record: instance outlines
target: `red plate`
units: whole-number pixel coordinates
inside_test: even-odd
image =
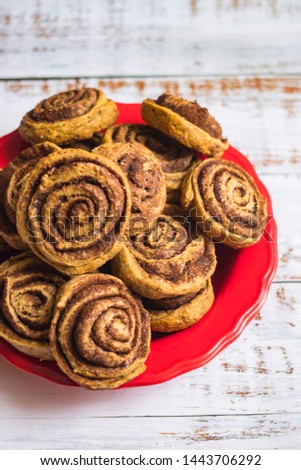
[[[252,165],[247,158],[231,146],[225,153],[223,157],[240,165],[254,178],[261,192],[268,199],[268,211],[270,218],[263,237],[258,243],[251,247],[239,250],[234,250],[221,245],[217,245],[217,254],[218,262],[216,272],[213,277],[213,284],[215,295],[215,302],[210,311],[195,325],[181,332],[158,336],[153,339],[151,346],[151,352],[147,360],[147,370],[141,375],[122,387],[131,387],[155,384],[169,380],[179,375],[202,366],[211,360],[238,337],[246,326],[262,307],[267,297],[269,289],[277,267],[277,227],[273,216],[271,200],[268,191],[258,177]],[[52,361],[40,361],[25,355],[15,349],[4,340],[0,340],[0,353],[10,362],[20,369],[47,379],[59,384],[74,386],[78,386],[64,375]],[[21,150],[26,146],[16,130],[0,139],[0,167],[4,166]],[[140,104],[118,104],[119,112],[118,123],[142,123],[140,112]]]

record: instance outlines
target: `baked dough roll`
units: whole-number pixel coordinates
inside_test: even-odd
[[[214,272],[216,265],[215,247],[213,243],[201,233],[195,233],[194,222],[190,223],[181,213],[181,209],[171,204],[165,214],[158,216],[147,232],[138,234],[128,238],[121,250],[111,262],[113,273],[124,281],[126,285],[139,295],[152,299],[166,298],[198,292],[203,284]]]
[[[187,175],[183,183],[181,200],[183,208],[193,217],[204,232],[214,240],[234,248],[243,248],[254,244],[262,237],[267,220],[267,201],[261,193],[252,177],[240,166],[232,162],[221,159],[217,160],[206,160],[196,165]]]
[[[43,260],[60,271],[69,274],[79,274],[93,271],[109,260],[121,249],[124,235],[128,226],[131,209],[131,193],[128,181],[118,165],[107,159],[80,149],[65,149],[54,153],[40,160],[28,175],[21,191],[17,206],[17,229],[24,242],[28,243],[33,252]]]
[[[149,126],[141,124],[122,124],[107,129],[103,136],[102,143],[116,143],[137,142],[143,145],[149,149],[160,163],[166,179],[167,197],[167,202],[180,202],[180,190],[182,181],[187,171],[190,167],[192,163],[196,158],[194,152],[168,136]]]
[[[155,219],[157,215],[161,214],[165,206],[166,200],[166,187],[164,175],[160,165],[153,156],[152,152],[143,146],[137,143],[126,143],[122,144],[103,144],[92,151],[103,157],[105,157],[118,164],[121,169],[127,176],[130,185],[132,197],[132,207],[130,225],[130,234],[142,231],[146,231]]]
[[[28,251],[17,256],[10,258],[0,266],[0,296],[1,300],[0,315],[0,336],[15,347],[15,348],[28,355],[41,359],[49,360],[53,359],[49,343],[49,330],[54,308],[56,294],[59,288],[66,280],[63,276],[52,269]]]
[[[209,113],[207,109],[202,107],[196,102],[191,102],[180,97],[164,93],[155,101],[149,98],[143,101],[141,111],[143,119],[151,126],[165,133],[187,147],[196,150],[209,157],[220,157],[228,147],[228,141],[222,137],[222,130],[219,124]]]
[[[58,294],[56,309],[51,325],[50,340],[53,353],[58,365],[65,374],[78,384],[89,389],[111,389],[116,388],[141,374],[145,369],[145,362],[150,350],[150,326],[148,313],[143,307],[141,302],[132,295],[121,280],[106,274],[91,274],[76,277],[64,285]]]
[[[151,326],[152,331],[163,332],[173,332],[185,329],[191,326],[200,320],[210,309],[214,301],[214,295],[211,281],[209,278],[198,292],[170,298],[160,299],[143,299],[143,304],[150,314]]]
[[[83,88],[66,91],[56,94],[38,103],[33,110],[29,111],[22,119],[19,129],[20,134],[27,142],[34,143],[49,141],[61,145],[67,144],[75,140],[89,139],[93,134],[114,124],[118,115],[117,105],[112,101],[108,99],[102,91],[94,88]]]

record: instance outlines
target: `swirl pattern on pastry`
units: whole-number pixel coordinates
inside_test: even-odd
[[[81,140],[77,141],[73,141],[66,145],[67,148],[79,148],[90,152],[91,151],[96,147],[98,147],[102,142],[102,138],[101,134],[97,133],[96,132],[93,136],[88,139]]]
[[[196,102],[191,102],[180,97],[164,93],[155,101],[149,98],[143,101],[141,111],[142,117],[148,124],[175,139],[185,146],[196,150],[209,157],[220,157],[228,147],[227,140],[222,137],[222,130],[219,124],[209,113],[207,109],[202,107]]]
[[[56,151],[60,150],[60,147],[50,142],[43,142],[29,147],[16,156],[3,170],[2,175],[5,181],[4,196],[4,209],[10,221],[15,225],[16,221],[16,207],[20,191],[27,175],[32,169],[38,160]]]
[[[10,250],[11,248],[5,241],[3,238],[3,237],[0,236],[0,253],[6,252]]]
[[[152,299],[157,299],[173,297],[199,291],[201,286],[214,272],[216,265],[216,261],[214,244],[202,234],[196,234],[194,224],[189,224],[187,220],[180,215],[171,216],[171,210],[168,214],[163,214],[157,217],[147,232],[138,234],[129,238],[121,250],[111,262],[113,273],[122,279],[133,291],[142,296]]]
[[[130,233],[133,234],[137,232],[147,230],[157,215],[161,214],[164,208],[166,200],[166,187],[164,175],[160,165],[149,150],[142,145],[137,143],[128,143],[120,144],[103,144],[92,151],[103,157],[105,157],[117,163],[122,170],[127,176],[130,184],[132,196],[132,209],[130,225]]]
[[[21,135],[27,142],[34,143],[49,141],[61,145],[77,140],[89,139],[93,134],[114,124],[118,114],[117,106],[113,101],[109,100],[102,91],[94,88],[84,88],[71,90],[54,95],[38,103],[35,108],[26,114],[22,120],[19,129]]]
[[[25,252],[17,256],[10,258],[0,266],[1,273],[0,280],[0,295],[1,299],[0,318],[0,336],[10,343],[17,349],[26,354],[41,359],[53,359],[49,343],[49,330],[54,308],[56,294],[60,286],[65,282],[65,278],[46,265],[40,260],[29,252]]]
[[[131,124],[122,124],[107,129],[103,136],[102,143],[116,143],[137,142],[148,148],[159,161],[166,178],[167,196],[167,202],[174,202],[179,201],[181,184],[184,177],[191,164],[195,158],[194,152],[180,144],[180,143],[155,129],[143,124],[139,125]]]
[[[60,291],[57,300],[57,305],[51,326],[50,339],[53,354],[59,366],[64,373],[81,386],[91,389],[109,389],[116,388],[141,374],[145,369],[145,361],[150,351],[150,326],[148,312],[143,308],[142,303],[131,294],[122,281],[112,276],[104,274],[91,274],[77,277],[66,283]]]
[[[182,330],[191,326],[201,319],[210,309],[214,300],[214,295],[212,285],[210,279],[208,279],[197,293],[188,294],[171,298],[159,299],[143,299],[143,304],[150,314],[151,326],[151,330],[159,332],[172,332]]]
[[[234,248],[241,248],[249,246],[257,242],[262,237],[267,220],[267,201],[260,192],[254,180],[243,168],[232,162],[224,160],[206,160],[196,165],[187,175],[183,183],[181,201],[183,208],[191,214],[205,233],[213,239]]]
[[[17,229],[23,240],[26,241],[35,254],[58,270],[70,274],[79,274],[93,271],[113,257],[120,249],[122,245],[122,238],[128,226],[131,208],[131,191],[125,175],[115,163],[99,156],[80,149],[65,149],[53,153],[47,157],[40,160],[28,175],[21,191],[17,206]]]

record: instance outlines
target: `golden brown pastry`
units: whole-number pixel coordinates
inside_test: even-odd
[[[131,193],[129,183],[117,164],[107,159],[80,149],[65,149],[53,153],[39,161],[28,175],[21,190],[17,206],[17,227],[19,234],[37,256],[60,271],[69,274],[77,274],[92,272],[114,256],[122,248],[122,238],[127,229],[131,210]]]
[[[196,220],[203,231],[210,237],[233,248],[241,248],[249,246],[257,242],[263,234],[267,219],[267,201],[260,192],[254,180],[243,168],[232,162],[221,159],[217,160],[206,160],[195,165],[193,169],[189,171],[183,183],[181,200],[183,208]]]
[[[109,389],[116,388],[141,374],[145,369],[145,362],[150,350],[150,326],[148,312],[143,308],[142,303],[131,294],[121,280],[106,274],[90,274],[76,277],[64,285],[58,295],[55,313],[51,324],[50,339],[53,355],[62,371],[75,382],[88,389]]]
[[[102,143],[116,143],[137,142],[148,148],[159,161],[165,175],[167,191],[167,202],[179,202],[180,198],[180,189],[182,181],[187,171],[196,157],[193,151],[183,146],[175,140],[153,128],[142,124],[122,124],[107,129],[103,136]]]
[[[151,326],[151,330],[159,332],[170,332],[179,331],[191,326],[197,322],[208,312],[212,305],[214,300],[214,295],[211,281],[209,278],[198,292],[170,298],[160,299],[143,299],[143,304],[150,314]]]
[[[0,266],[0,336],[11,344],[17,349],[26,354],[41,359],[52,359],[52,355],[49,343],[49,328],[53,313],[56,293],[61,285],[65,282],[65,278],[40,260],[28,251],[19,255],[10,258]]]
[[[194,232],[194,223],[190,223],[182,214],[180,209],[176,212],[176,206],[170,205],[166,214],[159,215],[148,231],[128,238],[122,249],[111,262],[113,273],[124,281],[128,287],[141,296],[153,299],[167,298],[192,293],[197,293],[206,280],[213,274],[216,266],[215,248],[213,243],[206,236]]]
[[[220,157],[228,147],[228,143],[222,136],[222,129],[218,122],[211,116],[206,108],[202,108],[197,102],[191,102],[180,97],[164,93],[155,101],[149,98],[143,101],[141,111],[143,119],[151,126],[170,136],[189,148],[194,149],[209,157]]]
[[[94,88],[84,88],[62,92],[45,99],[36,105],[36,107],[25,115],[22,120],[19,129],[20,134],[27,142],[34,143],[49,141],[60,145],[67,144],[75,140],[80,140],[89,139],[93,134],[114,124],[118,114],[117,106],[113,101],[109,100],[102,91]]]
[[[46,142],[32,146],[26,149],[16,156],[0,173],[0,235],[9,246],[17,250],[22,250],[27,249],[27,244],[23,242],[16,229],[15,225],[16,221],[16,217],[15,213],[17,200],[25,177],[39,159],[47,155],[60,148],[54,144]]]
[[[2,177],[4,181],[3,196],[4,209],[10,221],[15,225],[16,221],[16,207],[20,191],[27,175],[32,169],[38,160],[56,151],[60,150],[60,147],[50,142],[43,142],[29,147],[16,156],[2,171]]]
[[[166,187],[164,175],[160,165],[153,156],[152,152],[143,146],[137,143],[126,143],[122,144],[105,144],[98,147],[92,151],[104,158],[105,157],[112,161],[117,163],[122,170],[127,176],[130,184],[132,196],[132,207],[130,225],[130,233],[133,234],[138,232],[147,230],[157,215],[161,214],[164,208],[166,201]]]

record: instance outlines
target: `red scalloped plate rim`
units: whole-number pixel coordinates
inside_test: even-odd
[[[182,338],[190,335],[198,339],[198,332],[202,333],[202,327],[209,322],[215,306],[195,325],[184,331],[156,338],[152,343],[151,352],[146,363],[147,367],[146,371],[138,377],[119,388],[153,385],[170,380],[178,376],[203,366],[213,359],[223,350],[240,336],[242,332],[263,306],[267,298],[271,284],[277,269],[278,258],[277,239],[277,226],[273,215],[271,198],[266,188],[259,178],[253,166],[247,158],[237,150],[230,146],[222,157],[231,160],[239,164],[251,174],[263,195],[268,199],[268,212],[271,217],[267,225],[265,233],[270,238],[269,242],[262,240],[252,247],[241,250],[239,252],[252,249],[257,246],[258,250],[260,243],[264,248],[264,253],[266,257],[266,262],[261,273],[258,273],[258,288],[254,293],[254,298],[249,299],[248,306],[242,311],[238,311],[233,324],[228,324],[222,336],[211,341],[211,346],[205,347],[205,351],[188,350],[185,356],[169,361],[167,366],[160,369],[152,368],[162,363],[170,353],[172,358],[176,352],[165,346],[183,345]],[[50,361],[41,361],[25,355],[17,350],[4,340],[0,338],[0,354],[13,365],[24,371],[62,385],[73,386],[78,386],[60,371],[56,364]],[[143,123],[140,113],[141,105],[136,103],[132,104],[117,103],[119,111],[119,117],[117,123]],[[21,140],[17,130],[0,138],[0,158],[2,148],[9,145],[13,156],[27,146]],[[159,351],[166,353],[162,357]],[[10,160],[6,159],[5,164]],[[262,276],[259,280],[259,274]]]

